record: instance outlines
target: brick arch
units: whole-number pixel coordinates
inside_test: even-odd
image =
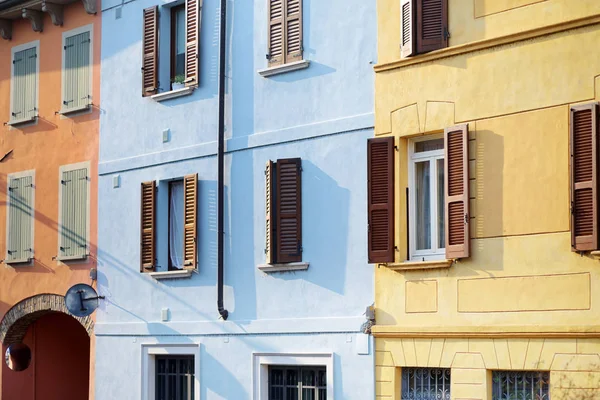
[[[90,317],[76,317],[70,314],[65,306],[64,296],[55,294],[39,294],[25,299],[14,305],[4,316],[0,324],[0,340],[4,345],[8,345],[21,342],[25,335],[29,326],[43,316],[48,314],[57,312],[66,314],[77,320],[84,328],[90,337],[92,335],[94,323]]]

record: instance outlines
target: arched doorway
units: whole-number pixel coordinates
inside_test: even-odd
[[[76,318],[68,314],[64,304],[63,296],[51,294],[43,294],[23,300],[9,310],[0,323],[0,336],[4,355],[9,345],[16,343],[25,343],[31,350],[31,362],[28,368],[19,372],[10,369],[2,359],[2,400],[61,400],[65,399],[88,400],[89,390],[90,336],[94,326],[91,318]]]

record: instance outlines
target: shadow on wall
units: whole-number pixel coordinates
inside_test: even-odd
[[[200,398],[210,398],[209,393],[217,396],[223,399],[247,399],[252,397],[245,387],[240,384],[238,377],[249,374],[248,367],[245,363],[230,366],[233,370],[225,366],[214,356],[207,350],[205,345],[201,345],[201,356],[202,370],[200,378],[201,384],[201,394]],[[251,357],[249,352],[248,357]]]

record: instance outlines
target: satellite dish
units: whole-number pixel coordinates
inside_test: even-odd
[[[79,317],[86,317],[93,313],[98,308],[98,299],[104,299],[104,296],[99,296],[94,288],[87,284],[76,284],[69,289],[65,295],[65,303],[68,310],[72,315]]]

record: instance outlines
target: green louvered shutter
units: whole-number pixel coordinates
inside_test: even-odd
[[[83,168],[62,172],[61,183],[62,192],[60,238],[60,249],[59,257],[63,259],[76,259],[85,258],[87,254],[87,218],[88,190],[89,180],[87,168]]]
[[[91,43],[89,31],[66,38],[63,51],[65,52],[64,58],[65,62],[64,68],[63,97],[63,111],[67,111],[75,109],[82,109],[89,106],[90,102],[90,76],[91,72],[90,53],[90,47]]]
[[[13,99],[10,120],[15,121],[27,120],[32,119],[37,116],[36,101],[37,79],[36,75],[37,51],[35,47],[14,53],[13,62]]]
[[[23,177],[10,179],[9,186],[8,228],[7,237],[7,247],[6,262],[9,263],[29,262],[33,256],[32,241],[33,217],[33,176],[25,176]]]

